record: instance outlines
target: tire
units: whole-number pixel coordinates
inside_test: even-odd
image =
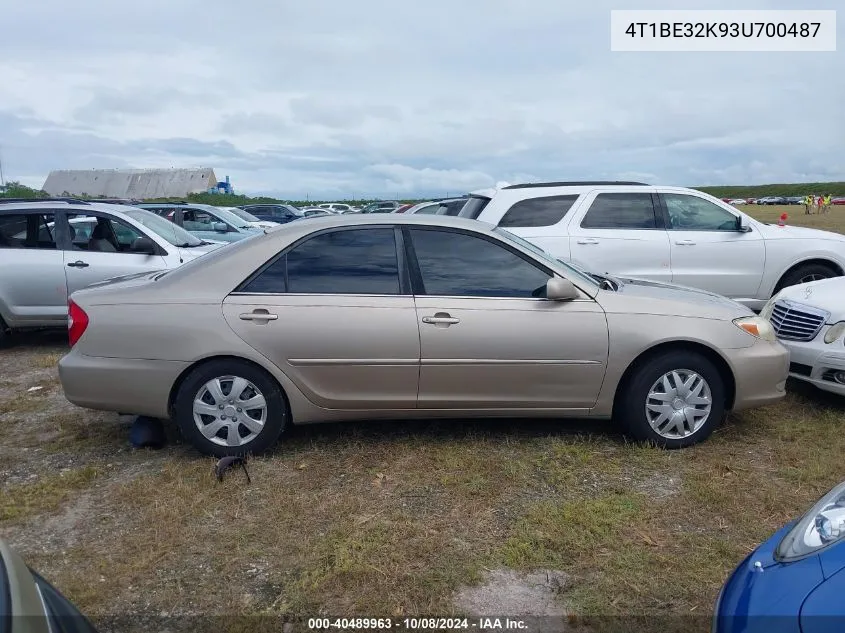
[[[822,264],[809,263],[809,264],[800,265],[785,274],[776,287],[776,293],[784,288],[819,279],[825,279],[840,276],[832,267]]]
[[[263,370],[247,362],[233,359],[212,361],[197,367],[186,376],[178,388],[174,403],[174,417],[183,437],[201,453],[217,457],[259,454],[274,446],[286,428],[290,415],[286,398],[276,381]],[[238,405],[239,396],[241,401],[251,400],[258,405],[257,395],[264,398],[264,406],[246,410]],[[205,404],[204,413],[195,413],[195,400]]]
[[[668,449],[686,448],[707,439],[726,416],[725,382],[716,366],[707,358],[696,352],[671,351],[650,358],[636,368],[622,389],[613,414],[632,438]],[[662,382],[665,376],[669,381],[669,385],[674,387],[675,375],[681,378],[681,382],[694,378],[693,373],[698,377],[691,386],[698,394],[695,400],[673,402],[659,396],[665,391]],[[692,420],[683,423],[681,428],[675,426],[675,420],[690,420],[675,414],[676,409],[706,411],[706,405],[700,398],[709,398],[709,411],[704,415],[691,415]],[[667,406],[665,419],[656,407]],[[699,381],[704,382],[698,389]]]

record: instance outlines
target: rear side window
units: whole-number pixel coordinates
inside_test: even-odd
[[[654,204],[650,193],[602,193],[597,195],[581,223],[581,228],[616,229],[652,229],[657,228]]]
[[[56,249],[55,232],[55,218],[53,214],[32,213],[0,215],[0,248],[11,249]]]
[[[578,198],[578,195],[564,195],[535,198],[524,200],[516,203],[504,215],[498,226],[503,227],[541,227],[552,226],[560,222]]]
[[[277,259],[242,288],[239,292],[252,293],[358,294],[382,294],[395,295],[400,293],[399,270],[394,232],[392,228],[369,228],[335,231],[318,235],[308,239]]]

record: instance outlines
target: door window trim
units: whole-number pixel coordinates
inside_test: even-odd
[[[658,192],[657,197],[660,205],[661,213],[667,231],[691,231],[700,232],[723,233],[738,233],[738,231],[731,229],[705,229],[683,228],[673,228],[666,201],[663,196],[670,194],[685,195],[703,200],[718,207],[738,219],[744,217],[740,214],[736,214],[705,198],[690,193],[682,192]]]
[[[391,224],[367,224],[363,225],[325,228],[301,237],[285,247],[273,256],[241,282],[226,296],[284,296],[295,297],[300,296],[359,297],[409,297],[413,296],[408,269],[408,263],[405,261],[402,237],[400,228]],[[308,240],[329,233],[376,228],[393,230],[397,262],[397,274],[399,278],[399,293],[393,294],[353,293],[294,293],[289,292],[269,293],[248,292],[243,290],[265,271],[291,251]],[[288,285],[288,272],[286,264],[285,276],[286,288]]]
[[[70,224],[68,215],[73,215],[91,217],[99,217],[126,225],[142,236],[150,240],[153,244],[155,248],[155,256],[168,256],[168,251],[161,246],[158,241],[150,237],[149,232],[107,212],[97,210],[95,211],[90,211],[79,209],[61,209],[56,212],[56,224],[58,228],[57,235],[61,234],[62,238],[62,243],[61,248],[57,239],[57,248],[63,251],[78,253],[92,253],[96,251],[89,251],[73,250],[73,246],[70,236]],[[128,254],[137,254],[130,251],[124,251],[113,253],[103,253],[106,254],[123,255]]]
[[[630,191],[597,191],[591,200],[587,195],[587,205],[578,225],[579,229],[590,231],[666,231],[668,226],[667,221],[668,217],[661,206],[661,202],[658,194],[654,192]],[[652,207],[655,223],[655,227],[644,228],[622,227],[585,227],[583,224],[593,205],[599,196],[605,194],[643,194],[648,192],[651,197]]]
[[[460,295],[433,295],[420,292],[424,287],[422,279],[422,275],[413,245],[410,233],[413,230],[422,230],[462,234],[487,241],[508,251],[544,272],[548,274],[548,278],[563,276],[505,242],[494,237],[464,229],[446,226],[404,225],[401,228],[403,233],[407,232],[405,239],[406,250],[405,255],[408,260],[413,293],[415,297],[422,297],[442,299],[465,299],[478,300],[482,299],[500,301],[504,300],[525,302],[523,301],[539,302],[560,303],[543,297],[508,297]],[[568,301],[568,303],[589,301],[594,302],[591,298]],[[576,286],[582,294],[584,291]]]

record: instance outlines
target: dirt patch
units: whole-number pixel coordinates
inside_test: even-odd
[[[562,602],[561,594],[570,583],[569,575],[559,571],[545,570],[523,573],[507,569],[495,569],[487,572],[481,585],[473,587],[466,587],[459,590],[454,598],[455,606],[462,612],[475,617],[505,616],[514,617],[536,616],[541,617],[565,617],[568,613]]]

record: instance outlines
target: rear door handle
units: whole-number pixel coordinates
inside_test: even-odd
[[[452,317],[447,313],[437,313],[433,316],[424,316],[421,321],[426,324],[441,325],[446,325],[446,326],[459,323],[460,319]]]
[[[278,315],[270,313],[266,311],[254,311],[250,313],[242,313],[238,316],[241,320],[250,321],[270,321],[278,319]]]
[[[594,245],[599,243],[597,239],[591,238],[583,238],[577,240],[577,244],[584,245]]]
[[[77,261],[68,263],[67,266],[77,268],[84,268],[89,266],[89,264],[83,261],[79,260]]]
[[[694,241],[690,240],[678,240],[675,242],[677,246],[678,245],[685,246],[689,245],[693,245],[697,244]]]

